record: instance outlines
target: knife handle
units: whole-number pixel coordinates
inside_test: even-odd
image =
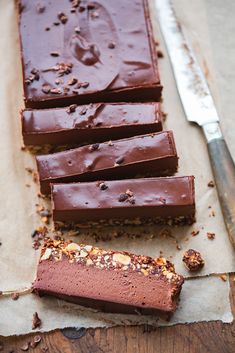
[[[207,139],[207,145],[210,159],[214,176],[218,194],[222,211],[224,218],[225,224],[232,244],[235,249],[235,165],[225,141],[220,130],[218,123],[213,123],[217,125],[217,129],[214,129],[215,134],[210,133],[209,135],[205,132],[209,130],[204,126],[203,127],[204,132]]]

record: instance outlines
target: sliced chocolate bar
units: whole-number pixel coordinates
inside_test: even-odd
[[[40,295],[50,295],[85,306],[108,312],[114,312],[138,314],[157,314],[167,318],[176,310],[179,297],[184,279],[175,272],[173,264],[163,258],[152,258],[147,256],[137,255],[125,252],[106,250],[88,245],[83,245],[67,241],[57,241],[49,239],[45,241],[38,266],[36,279],[33,285],[34,292]]]
[[[125,138],[137,135],[160,131],[162,130],[162,122],[159,103],[149,103],[123,104],[124,103],[106,104],[97,103],[88,105],[80,106],[73,105],[63,108],[33,110],[27,109],[21,112],[22,120],[22,132],[25,145],[53,145],[57,146],[62,145],[80,145],[95,142],[101,142],[109,140]]]
[[[42,193],[47,194],[50,192],[50,183],[56,183],[82,181],[92,181],[104,179],[119,179],[138,176],[148,176],[171,175],[177,170],[178,160],[172,132],[168,131],[149,135],[143,135],[126,139],[111,141],[99,144],[97,143],[62,152],[46,155],[37,156],[36,158]]]
[[[76,103],[83,104],[94,102],[160,101],[162,88],[160,84],[155,47],[147,0],[136,0],[131,3],[125,0],[73,1],[65,0],[55,1],[19,0],[19,27],[21,43],[21,53],[23,69],[25,103],[27,107],[40,108],[64,106]]]
[[[147,223],[177,225],[192,224],[195,220],[194,176],[186,176],[184,177],[150,178],[142,179],[135,179],[82,183],[60,184],[52,184],[53,218],[58,225],[62,226],[64,222],[68,223],[72,222],[81,227],[128,224],[133,224],[137,225]]]

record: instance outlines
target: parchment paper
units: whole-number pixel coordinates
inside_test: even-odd
[[[20,128],[19,109],[23,107],[21,72],[17,26],[13,0],[0,0],[0,108],[1,112],[0,137],[0,188],[1,192],[0,221],[0,290],[16,289],[30,286],[35,275],[38,252],[32,249],[31,232],[41,223],[35,211],[35,204],[41,202],[37,197],[38,188],[25,168],[35,166],[34,158],[30,153],[21,151],[22,142]],[[166,229],[162,227],[128,230],[128,233],[139,233],[142,237],[133,239],[125,235],[112,240],[97,243],[107,248],[123,249],[158,257],[160,252],[175,263],[177,271],[188,276],[182,264],[182,253],[189,248],[194,248],[200,251],[205,259],[206,265],[200,275],[235,271],[234,254],[226,233],[218,202],[215,188],[208,188],[207,184],[212,178],[206,147],[200,130],[186,122],[177,93],[169,62],[166,56],[160,62],[161,75],[164,86],[164,108],[168,115],[165,127],[174,130],[180,161],[179,175],[192,174],[196,175],[197,223],[191,227],[174,229],[171,234],[166,236]],[[175,6],[207,74],[209,83],[222,119],[222,126],[233,156],[235,156],[235,144],[232,133],[235,127],[234,114],[235,107],[233,93],[235,85],[234,62],[235,52],[234,39],[228,35],[234,31],[234,22],[235,5],[229,1],[195,0],[189,2],[185,0],[176,0]],[[156,323],[156,319],[150,318],[125,316],[119,317],[91,312],[87,310],[81,312],[73,305],[52,299],[39,299],[27,294],[15,302],[8,298],[0,298],[0,334],[7,335],[31,332],[31,318],[34,311],[38,311],[43,320],[42,330],[50,330],[67,326],[92,327],[131,323]],[[229,323],[232,319],[229,304],[229,285],[218,278],[210,277],[187,281],[182,292],[181,307],[170,323],[188,322],[219,319]],[[78,242],[83,240],[94,245],[95,241],[92,235],[84,233],[77,237]],[[208,240],[206,235],[207,231],[216,233],[215,240]],[[194,230],[201,230],[195,238],[190,234]],[[166,53],[161,39],[161,49]],[[113,234],[116,230],[105,230]],[[181,250],[176,249],[177,244],[181,246]],[[210,217],[213,209],[215,216]],[[207,209],[210,204],[212,209]]]

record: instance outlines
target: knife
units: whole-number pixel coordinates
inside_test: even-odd
[[[177,20],[172,4],[172,0],[155,0],[155,4],[160,26],[166,45],[173,70],[177,87],[185,113],[187,120],[191,122],[196,123],[202,128],[207,143],[208,151],[214,176],[223,216],[230,240],[235,249],[235,165],[221,131],[219,123],[219,118],[208,86],[204,75],[199,65],[189,44],[185,38],[181,26]]]

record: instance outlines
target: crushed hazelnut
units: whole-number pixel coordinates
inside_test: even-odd
[[[40,318],[39,317],[37,312],[36,311],[33,315],[32,324],[32,329],[35,330],[37,328],[41,327],[41,323],[42,323]]]

